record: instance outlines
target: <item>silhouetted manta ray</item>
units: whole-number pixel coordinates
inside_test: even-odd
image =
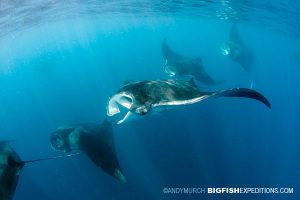
[[[52,147],[56,150],[66,152],[70,152],[75,150],[79,150],[85,153],[92,161],[96,165],[100,167],[107,173],[122,182],[127,182],[120,167],[116,154],[114,142],[112,125],[106,119],[101,125],[97,124],[82,124],[66,126],[59,127],[50,137]]]
[[[200,82],[208,85],[212,85],[220,83],[213,80],[208,74],[205,70],[200,57],[196,58],[190,58],[184,57],[176,53],[172,50],[171,50],[167,44],[166,39],[164,39],[162,45],[162,52],[165,62],[164,70],[167,75],[171,77],[175,76],[178,77],[191,76],[198,80]]]
[[[224,43],[221,48],[222,52],[223,55],[227,56],[234,61],[240,64],[243,68],[245,70],[248,72],[252,71],[251,70],[251,65],[254,57],[247,47],[242,41],[239,34],[237,29],[237,25],[234,23],[231,28],[229,36],[229,40]]]
[[[49,158],[45,158],[27,161],[22,161],[20,157],[19,156],[9,144],[7,141],[0,141],[0,200],[12,200],[19,180],[19,176],[23,168],[26,163],[34,162],[58,158],[67,157],[75,155],[75,154],[59,156]]]
[[[200,90],[193,81],[163,80],[149,80],[147,81],[141,81],[128,84],[124,86],[110,98],[107,107],[107,115],[110,116],[121,114],[121,109],[127,112],[118,123],[119,124],[123,122],[133,114],[136,114],[142,116],[154,111],[159,112],[169,107],[193,104],[214,97],[242,97],[255,99],[263,103],[268,107],[271,108],[269,101],[261,94],[253,90],[245,88],[236,88],[211,92],[205,92]]]

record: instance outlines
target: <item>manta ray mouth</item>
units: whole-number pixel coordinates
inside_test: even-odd
[[[125,112],[127,111],[126,115],[120,120],[116,123],[119,124],[126,120],[128,118],[131,112],[132,111],[130,111],[133,104],[133,97],[130,95],[126,93],[120,93],[115,95],[109,100],[109,101],[107,109],[107,115],[109,116],[113,116],[119,114],[120,114],[124,111]]]
[[[55,150],[57,150],[62,151],[64,147],[64,143],[63,139],[60,135],[56,134],[53,134],[50,139],[51,143],[51,147]]]

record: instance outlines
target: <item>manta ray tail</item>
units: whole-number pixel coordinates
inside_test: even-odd
[[[219,96],[228,97],[239,97],[250,98],[255,99],[261,102],[267,106],[267,107],[271,109],[271,105],[269,101],[268,101],[266,97],[265,97],[261,94],[254,90],[245,88],[232,88],[234,89],[225,90],[218,92],[215,93],[215,95],[219,97]]]
[[[45,158],[35,159],[33,160],[23,161],[23,163],[29,163],[42,161],[46,160],[50,160],[60,158],[71,157],[79,154],[81,153],[73,153],[75,154],[70,154],[58,156]]]

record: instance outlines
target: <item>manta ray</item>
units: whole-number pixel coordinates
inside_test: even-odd
[[[254,56],[253,55],[248,48],[242,41],[238,32],[237,25],[234,23],[231,28],[228,41],[225,42],[221,47],[222,54],[229,57],[232,60],[240,64],[243,69],[248,72],[252,71],[251,70],[251,65],[253,61]]]
[[[245,88],[236,88],[211,92],[202,91],[197,87],[192,78],[191,81],[175,80],[147,80],[130,83],[125,85],[110,97],[107,107],[107,115],[110,116],[118,115],[122,114],[121,110],[127,112],[123,118],[116,123],[120,124],[134,114],[138,116],[142,116],[152,112],[159,113],[167,108],[192,104],[200,102],[204,100],[216,97],[241,97],[254,99],[260,101],[271,109],[271,105],[267,99],[261,94],[254,90]]]
[[[165,60],[164,71],[168,76],[173,77],[179,77],[177,78],[189,76],[193,77],[200,82],[208,85],[212,85],[220,83],[212,79],[206,71],[202,63],[202,61],[200,57],[196,58],[190,58],[184,57],[174,52],[167,44],[166,39],[164,39],[162,45],[162,52],[164,60]]]
[[[118,180],[122,182],[126,182],[126,180],[121,169],[117,158],[116,153],[114,142],[112,125],[106,120],[101,124],[82,124],[63,126],[58,128],[55,132],[51,134],[50,139],[52,147],[56,150],[63,151],[63,152],[80,151],[84,152],[96,166],[101,167],[105,172]]]
[[[52,159],[72,156],[77,154],[74,154],[59,156],[49,158],[35,159],[37,160],[22,161],[20,157],[19,156],[10,145],[8,141],[0,141],[0,200],[12,200],[14,196],[19,179],[20,174],[22,170],[26,163],[35,162],[39,161]]]

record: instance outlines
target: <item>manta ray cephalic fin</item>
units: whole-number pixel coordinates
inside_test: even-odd
[[[119,124],[123,123],[126,119],[130,117],[131,114],[132,116],[132,112],[131,111],[127,112],[127,113],[124,118],[117,122],[117,124]]]

